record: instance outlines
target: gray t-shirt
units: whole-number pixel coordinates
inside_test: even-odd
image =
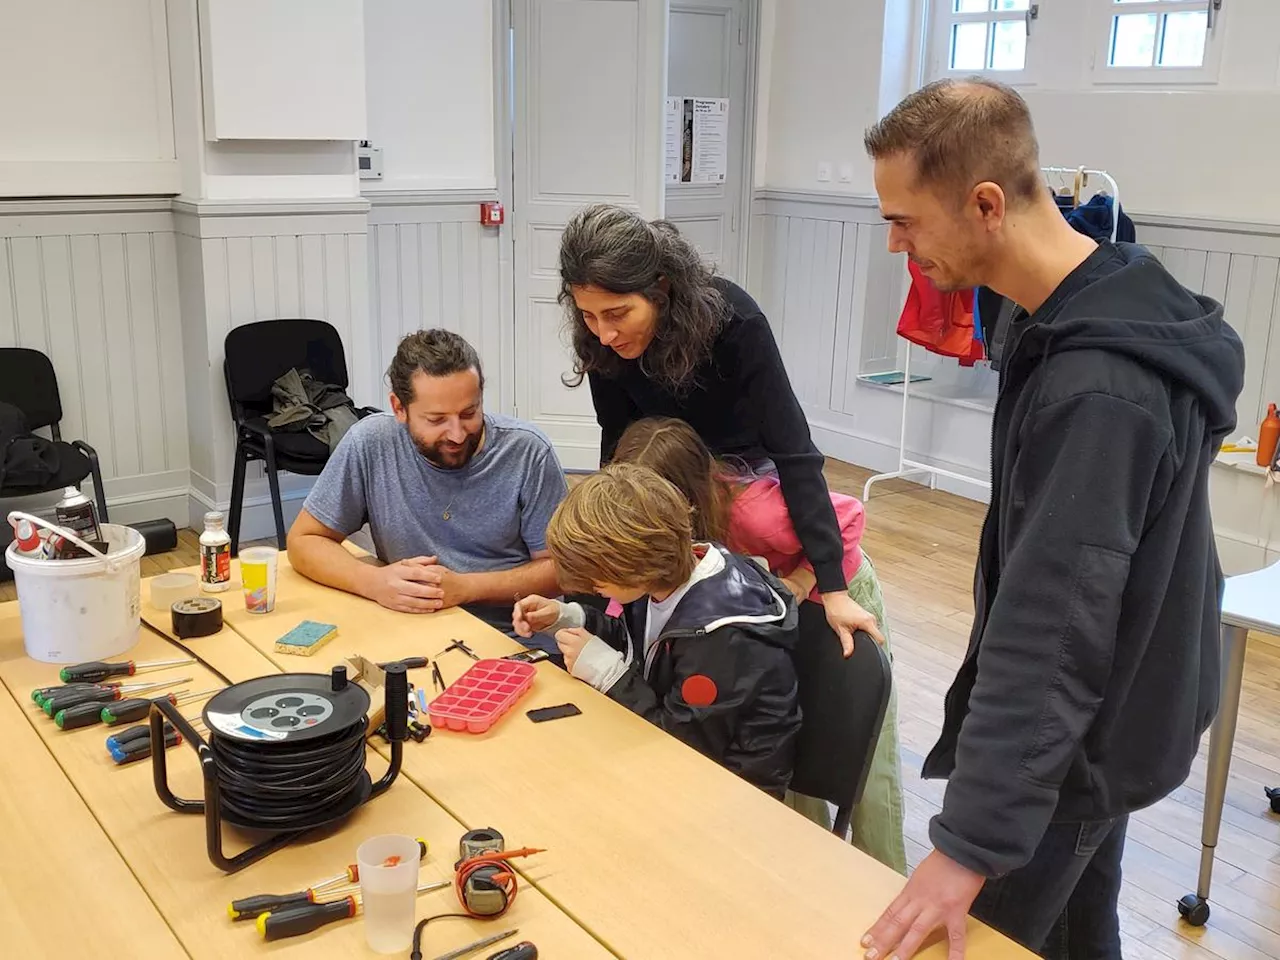
[[[305,509],[323,525],[349,537],[368,523],[377,556],[386,563],[423,555],[437,555],[441,564],[457,572],[488,572],[507,569],[529,562],[532,553],[546,549],[546,527],[567,490],[564,474],[550,441],[534,426],[512,418],[485,414],[485,440],[477,455],[462,469],[442,469],[430,463],[415,447],[406,427],[389,414],[375,414],[358,421],[342,439],[304,502]],[[501,605],[470,605],[466,609],[510,634],[512,603]]]

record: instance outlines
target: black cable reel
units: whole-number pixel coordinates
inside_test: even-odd
[[[343,820],[364,803],[388,790],[401,770],[403,744],[408,734],[408,680],[405,665],[391,662],[385,669],[386,735],[391,744],[391,763],[380,781],[373,782],[365,767],[369,696],[359,685],[348,682],[345,666],[334,667],[330,675],[298,673],[268,676],[229,686],[209,700],[202,714],[209,738],[201,737],[169,701],[154,702],[150,716],[153,776],[157,796],[173,811],[205,815],[208,857],[215,866],[232,874],[314,829]],[[167,719],[198,754],[204,783],[204,800],[177,798],[168,785],[164,727]],[[223,853],[223,824],[249,831],[268,832],[272,835],[231,858]]]

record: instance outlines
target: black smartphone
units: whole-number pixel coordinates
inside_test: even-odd
[[[504,657],[503,659],[533,664],[545,660],[549,659],[550,655],[547,651],[540,649],[529,649]]]
[[[530,720],[536,723],[566,717],[581,715],[581,710],[571,702],[559,705],[533,709],[526,712]]]

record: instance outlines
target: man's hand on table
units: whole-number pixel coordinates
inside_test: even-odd
[[[865,960],[909,960],[921,946],[927,936],[937,929],[946,929],[949,960],[962,960],[965,954],[965,934],[968,912],[986,879],[934,850],[920,864],[902,891],[862,940]]]
[[[365,588],[361,591],[366,597],[391,610],[409,613],[421,613],[432,612],[467,602],[461,575],[439,564],[436,557],[417,557],[402,560],[383,566],[369,567],[365,576]]]

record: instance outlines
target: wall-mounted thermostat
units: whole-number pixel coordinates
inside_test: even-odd
[[[382,149],[371,146],[368,141],[360,141],[357,150],[357,164],[360,179],[380,180],[383,176]]]

